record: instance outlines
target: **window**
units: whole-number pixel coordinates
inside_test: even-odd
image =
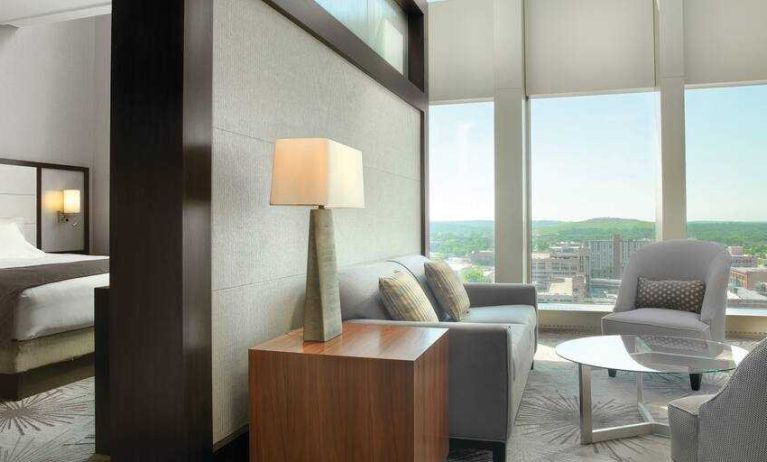
[[[531,182],[532,250],[530,272],[541,303],[613,304],[617,296],[622,272],[631,255],[655,238],[655,198],[657,150],[656,97],[655,93],[632,93],[628,94],[531,99]]]
[[[490,102],[464,104],[440,105],[430,107],[429,139],[430,177],[430,257],[436,260],[445,260],[469,282],[490,282],[494,280],[495,257],[494,220],[494,104]]]
[[[690,238],[720,242],[728,246],[733,257],[727,305],[734,308],[767,308],[767,201],[764,194],[767,163],[767,86],[735,87],[686,90],[686,135],[688,234]]]
[[[314,0],[367,44],[397,70],[405,76],[407,72],[408,50],[408,17],[395,0]]]

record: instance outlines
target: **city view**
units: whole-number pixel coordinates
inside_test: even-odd
[[[530,99],[530,204],[533,222],[530,261],[531,281],[537,286],[540,303],[614,304],[624,267],[635,251],[656,239],[655,220],[659,186],[657,96],[654,92]],[[763,116],[767,101],[767,85],[725,88],[689,89],[685,91],[685,174],[687,230],[689,238],[718,242],[726,245],[733,256],[728,305],[734,307],[767,308],[767,202],[763,197],[764,173],[767,162],[767,124]],[[495,276],[494,226],[495,206],[495,144],[494,102],[436,105],[430,109],[430,175],[431,257],[446,260],[467,281],[493,281]]]
[[[576,222],[534,221],[531,261],[531,279],[537,290],[540,303],[614,304],[619,289],[622,272],[628,260],[638,249],[654,240],[654,223],[645,221],[607,218],[600,218]],[[728,305],[732,307],[767,308],[767,222],[689,222],[688,231],[691,238],[719,242],[726,245],[733,256]],[[431,222],[431,258],[445,260],[469,282],[489,282],[494,280],[495,260],[493,222],[488,220]]]

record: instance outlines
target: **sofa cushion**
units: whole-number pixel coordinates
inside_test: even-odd
[[[691,281],[673,280],[653,280],[639,277],[636,299],[636,308],[661,308],[700,313],[706,292],[706,284],[702,281],[695,280]]]
[[[523,324],[535,327],[537,323],[537,318],[535,308],[527,305],[502,305],[498,306],[473,307],[463,320],[464,322],[481,323],[516,324]]]
[[[384,320],[391,319],[387,312],[379,293],[379,278],[393,275],[395,271],[402,271],[402,265],[390,262],[380,262],[371,264],[351,266],[341,269],[338,275],[341,307],[343,320],[356,319],[380,319]]]
[[[411,321],[439,322],[436,313],[421,287],[411,274],[403,270],[395,272],[392,276],[379,278],[379,287],[384,304],[391,317],[396,320]]]
[[[701,321],[698,314],[690,312],[657,308],[642,308],[632,310],[612,313],[602,318],[602,330],[604,335],[648,335],[690,337],[709,339],[710,335],[709,325]]]
[[[424,265],[427,262],[432,261],[421,255],[410,255],[407,256],[391,259],[389,261],[400,265],[406,269],[414,276],[421,286],[438,315],[440,321],[445,321],[450,319],[449,315],[441,308],[436,298],[429,287]]]
[[[469,310],[470,304],[468,295],[460,278],[444,260],[437,262],[426,262],[424,266],[428,284],[442,309],[449,314],[452,319],[456,321],[460,321],[464,319]]]

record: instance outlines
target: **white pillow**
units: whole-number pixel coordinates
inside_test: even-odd
[[[43,256],[45,254],[27,241],[22,233],[19,223],[20,219],[0,219],[0,258],[31,258]]]

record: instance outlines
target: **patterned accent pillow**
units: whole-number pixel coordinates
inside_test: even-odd
[[[415,321],[438,322],[439,320],[434,309],[419,283],[410,273],[395,271],[392,276],[379,278],[379,289],[385,306],[393,319],[404,321]]]
[[[636,308],[661,308],[692,312],[700,314],[705,293],[706,287],[705,282],[696,280],[691,281],[669,280],[652,280],[640,277],[638,285],[636,301]]]
[[[461,280],[458,276],[450,267],[447,263],[442,261],[438,262],[429,262],[425,263],[424,267],[427,278],[428,284],[434,294],[442,309],[450,315],[454,321],[461,321],[469,311],[470,305],[469,297]]]

